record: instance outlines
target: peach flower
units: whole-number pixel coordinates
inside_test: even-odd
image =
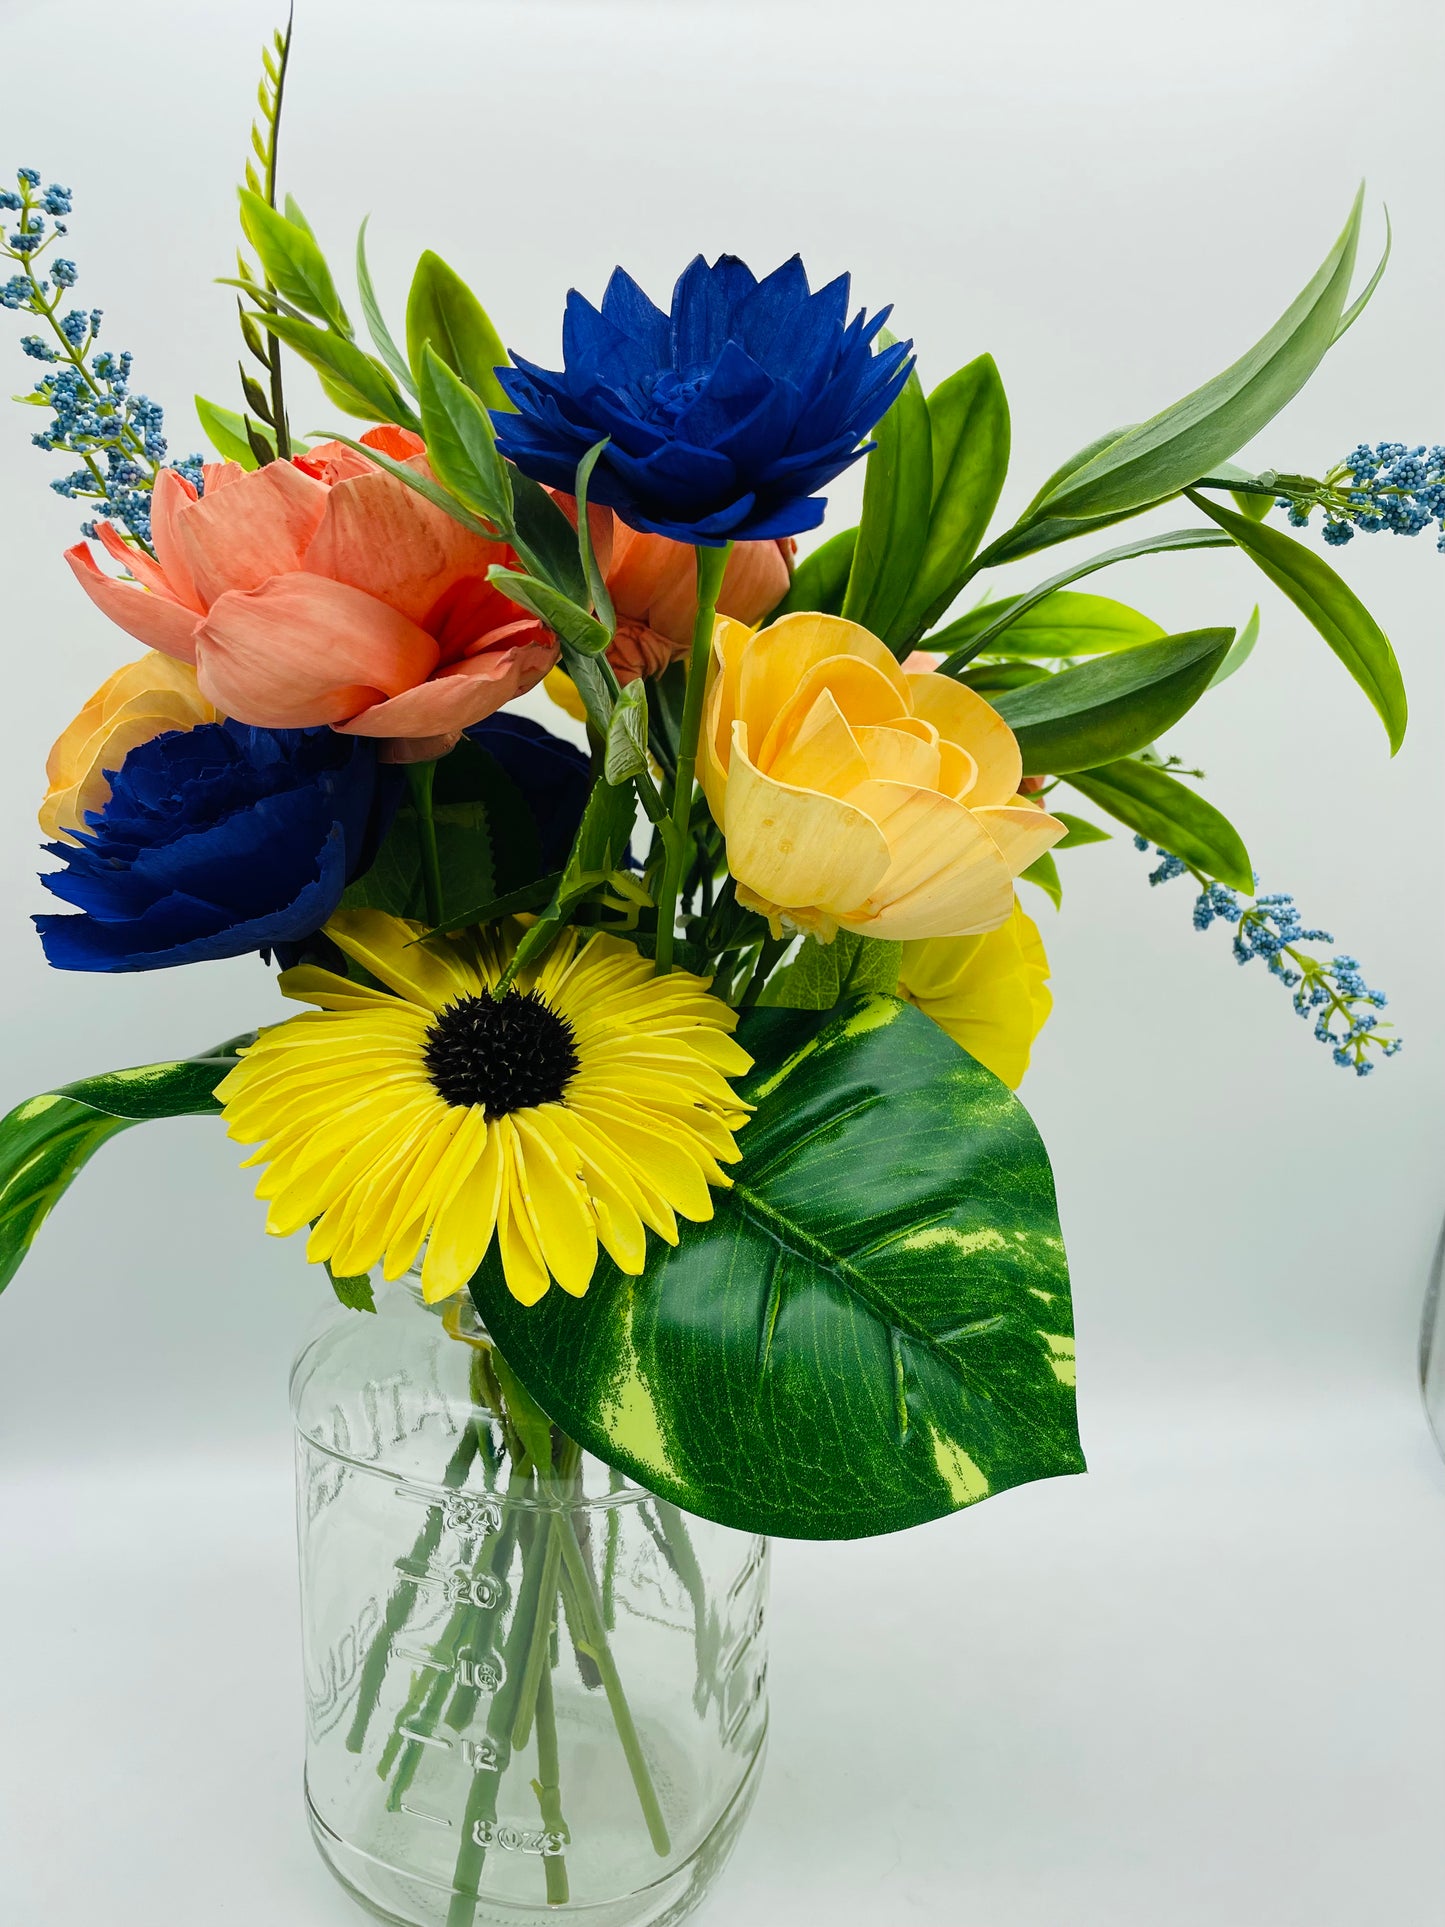
[[[215,709],[200,693],[193,667],[151,650],[143,657],[118,669],[91,697],[54,745],[47,760],[48,789],[39,812],[40,827],[47,837],[74,841],[89,812],[101,810],[110,796],[109,773],[119,769],[129,751],[161,734],[219,720]]]
[[[339,442],[247,473],[230,463],[208,466],[201,497],[175,470],[162,471],[152,496],[154,562],[102,523],[99,540],[136,580],[124,583],[102,573],[84,542],[66,555],[91,600],[127,632],[167,655],[195,663],[201,692],[228,716],[253,725],[278,728],[328,724],[343,732],[410,741],[410,753],[437,754],[462,731],[536,684],[557,659],[554,638],[486,581],[489,566],[510,560],[510,550],[477,537],[405,485]],[[410,432],[385,426],[362,437],[367,444],[425,472],[424,444]]]

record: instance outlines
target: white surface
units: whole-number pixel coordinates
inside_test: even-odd
[[[1415,704],[1411,740],[1393,764],[1359,695],[1303,622],[1235,557],[1177,556],[1095,582],[1181,629],[1264,610],[1256,659],[1176,735],[1248,838],[1266,887],[1291,889],[1390,992],[1408,1052],[1362,1086],[1336,1072],[1259,969],[1234,970],[1223,932],[1194,936],[1185,885],[1151,894],[1128,839],[1066,857],[1066,913],[1042,912],[1058,1006],[1024,1093],[1052,1148],[1075,1273],[1088,1479],[1031,1488],[889,1545],[782,1548],[776,1579],[773,1755],[764,1794],[710,1920],[1055,1927],[1434,1927],[1445,1895],[1441,1765],[1445,1487],[1414,1403],[1412,1331],[1441,1198],[1442,559],[1428,546],[1377,538],[1339,561],[1396,638]],[[850,266],[860,300],[893,301],[932,382],[985,346],[997,353],[1015,410],[1010,508],[1092,434],[1149,413],[1238,354],[1292,297],[1327,248],[1362,172],[1396,219],[1396,259],[1372,310],[1257,450],[1261,461],[1316,469],[1362,438],[1441,439],[1440,17],[1417,3],[1015,6],[789,0],[499,5],[304,0],[283,171],[339,264],[369,208],[374,268],[394,316],[414,251],[432,244],[475,280],[509,342],[547,361],[569,281],[594,295],[617,259],[660,295],[691,251],[731,246],[762,268],[799,246],[819,277]],[[321,1294],[294,1249],[265,1244],[231,1146],[197,1122],[138,1131],[102,1153],[0,1307],[0,1918],[61,1927],[208,1921],[327,1927],[356,1918],[312,1856],[302,1822],[284,1367]],[[229,207],[269,5],[28,5],[6,4],[5,151],[77,189],[70,252],[185,449],[191,391],[230,401]],[[33,943],[33,815],[45,747],[126,648],[73,587],[59,555],[75,529],[20,409],[0,414],[0,520],[8,562],[0,874],[4,1102],[89,1071],[203,1046],[278,1008],[258,963],[104,981],[48,974]],[[298,426],[335,422],[298,384]],[[16,389],[32,369],[1,344]],[[46,59],[64,32],[63,87]]]

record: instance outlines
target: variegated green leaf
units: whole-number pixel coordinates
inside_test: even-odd
[[[580,1302],[555,1289],[531,1309],[510,1298],[494,1254],[471,1283],[474,1299],[509,1363],[537,1402],[590,1449],[684,1508],[746,1530],[806,1538],[862,1537],[912,1526],[1026,1481],[1083,1470],[1074,1408],[1074,1351],[1068,1278],[1047,1154],[1027,1113],[1012,1093],[910,1004],[872,993],[826,1013],[767,1008],[750,1012],[738,1034],[756,1062],[741,1091],[758,1108],[738,1139],[743,1156],[709,1223],[684,1226],[676,1249],[652,1239],[645,1275],[631,1280],[604,1259]]]
[[[149,1065],[85,1079],[25,1101],[0,1120],[0,1291],[13,1278],[42,1223],[79,1171],[106,1140],[137,1123],[163,1117],[220,1112],[213,1089],[236,1063],[236,1049],[253,1038],[242,1036],[199,1058]]]

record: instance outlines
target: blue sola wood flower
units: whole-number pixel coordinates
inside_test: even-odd
[[[130,751],[112,779],[112,795],[75,842],[46,845],[66,866],[41,878],[48,890],[84,914],[48,914],[35,918],[48,961],[57,968],[103,972],[135,971],[230,956],[293,943],[314,933],[336,908],[347,881],[368,861],[396,802],[398,771],[378,764],[375,743],[324,729],[266,731],[229,721],[160,735]]]
[[[605,436],[610,441],[593,474],[589,496],[638,529],[704,546],[788,536],[818,526],[827,504],[815,492],[850,465],[909,377],[911,342],[872,347],[889,311],[848,319],[850,277],[842,275],[814,294],[796,255],[760,282],[740,259],[724,254],[712,266],[697,256],[675,284],[670,314],[662,313],[619,266],[608,281],[599,312],[575,290],[568,295],[563,335],[564,368],[554,373],[522,359],[496,373],[516,411],[494,414],[500,450],[524,473],[543,483],[570,491],[580,457]]]

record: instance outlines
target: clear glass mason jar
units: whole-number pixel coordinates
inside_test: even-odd
[[[1427,1417],[1439,1449],[1445,1455],[1445,1225],[1441,1227],[1429,1274],[1420,1335],[1419,1366],[1422,1395]]]
[[[692,1913],[725,1861],[756,1793],[766,1741],[767,1542],[684,1514],[589,1456],[527,1409],[467,1300],[429,1309],[412,1281],[381,1290],[377,1315],[342,1310],[300,1354],[293,1373],[307,1732],[306,1793],[311,1829],[324,1859],[351,1894],[380,1918],[417,1927],[519,1926],[573,1916],[593,1927],[669,1927]]]

